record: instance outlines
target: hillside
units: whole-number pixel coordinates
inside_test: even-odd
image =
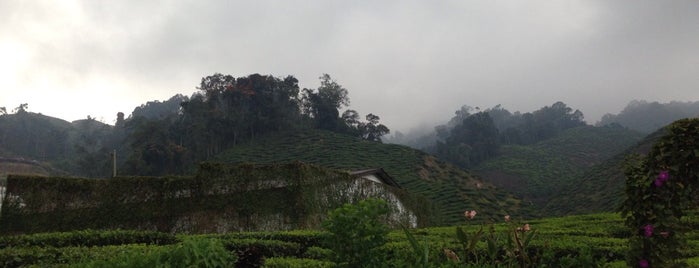
[[[630,102],[622,111],[617,114],[605,114],[596,125],[600,126],[615,123],[646,134],[652,133],[660,128],[680,119],[699,116],[699,101],[691,102],[674,101],[667,103],[640,101],[636,100]]]
[[[24,159],[6,158],[0,157],[0,178],[9,174],[35,175],[48,176],[53,170],[46,166],[34,161],[22,160]]]
[[[595,127],[585,126],[566,130],[556,137],[530,145],[511,145],[501,147],[500,154],[496,157],[486,161],[474,168],[473,172],[484,180],[506,189],[527,200],[531,200],[536,206],[544,208],[552,196],[560,192],[563,187],[569,185],[586,170],[621,152],[642,138],[641,134],[618,126]],[[568,206],[566,201],[558,205],[562,207]],[[541,212],[547,214],[546,210]]]
[[[623,199],[623,195],[625,178],[623,170],[623,165],[625,157],[630,154],[644,154],[648,153],[655,142],[665,133],[662,128],[644,138],[633,146],[619,153],[605,161],[592,167],[581,174],[571,183],[564,186],[558,194],[553,197],[545,209],[555,215],[560,215],[615,211],[619,206]]]
[[[426,153],[403,146],[370,142],[349,136],[323,131],[304,131],[302,132],[289,132],[258,139],[249,144],[236,147],[217,156],[218,161],[233,163],[246,162],[267,163],[301,161],[344,170],[352,170],[376,167],[382,167],[404,188],[411,192],[420,194],[431,200],[435,215],[430,224],[438,225],[463,223],[463,210],[477,210],[482,219],[500,219],[503,215],[510,214],[525,217],[530,216],[530,208],[509,193],[488,183],[479,180],[467,172],[445,163]]]
[[[48,175],[47,172],[53,175],[61,175],[67,172],[77,175],[91,175],[84,170],[93,169],[82,162],[95,162],[93,158],[89,158],[90,154],[97,150],[101,145],[100,141],[108,137],[112,127],[108,125],[90,118],[71,122],[38,113],[26,112],[19,112],[15,114],[0,115],[0,157],[27,160],[29,164],[36,162],[45,166],[49,165],[53,167],[37,173],[38,174]],[[26,166],[21,168],[16,165],[13,169],[24,170],[32,167]],[[6,173],[13,173],[8,169],[4,169]],[[100,157],[108,160],[108,155]]]

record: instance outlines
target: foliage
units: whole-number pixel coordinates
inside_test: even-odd
[[[456,227],[456,237],[463,250],[463,254],[461,258],[455,253],[449,249],[444,249],[445,253],[450,260],[457,263],[461,262],[471,265],[481,266],[488,265],[503,265],[507,267],[532,267],[538,265],[537,252],[530,250],[530,245],[536,233],[536,230],[531,230],[529,224],[521,225],[511,222],[510,216],[505,216],[505,221],[509,223],[507,227],[503,232],[497,232],[493,224],[489,225],[487,233],[483,231],[484,226],[482,224],[477,231],[470,233],[465,232],[461,227]],[[477,245],[484,240],[486,247],[485,249],[486,255],[482,258]],[[468,220],[472,220],[475,215],[475,210],[465,214]]]
[[[505,191],[477,178],[469,173],[439,160],[423,152],[399,145],[369,142],[356,138],[331,132],[314,130],[282,133],[265,137],[246,145],[238,146],[219,155],[218,161],[234,163],[254,162],[259,163],[276,163],[296,160],[342,170],[357,170],[369,167],[381,167],[403,187],[405,191],[412,193],[413,197],[400,200],[407,206],[415,209],[419,221],[418,226],[456,224],[465,206],[484,211],[482,219],[498,219],[507,214],[526,216],[530,215],[529,206]]]
[[[264,267],[273,268],[329,268],[336,267],[336,264],[332,262],[319,260],[300,258],[288,258],[281,257],[277,258],[270,258],[266,259]]]
[[[190,97],[178,94],[165,101],[150,101],[134,109],[128,119],[119,111],[114,127],[100,122],[89,116],[86,120],[78,120],[72,123],[27,111],[27,104],[19,105],[14,114],[0,113],[0,153],[41,161],[47,161],[69,174],[87,177],[111,177],[111,155],[116,149],[119,174],[147,176],[192,174],[198,162],[209,160],[217,154],[229,148],[252,141],[263,135],[301,129],[325,129],[377,142],[390,131],[387,126],[379,123],[379,116],[369,113],[366,122],[360,122],[358,113],[354,111],[341,118],[337,110],[349,104],[349,92],[326,74],[321,77],[321,85],[317,90],[309,89],[300,92],[297,79],[292,76],[280,78],[269,75],[254,74],[238,77],[216,73],[201,79],[197,92]]]
[[[505,145],[501,147],[499,155],[473,168],[474,173],[515,194],[519,197],[532,202],[540,208],[538,211],[542,216],[580,213],[584,211],[590,212],[613,211],[621,201],[622,180],[614,181],[614,177],[592,178],[591,176],[598,173],[587,173],[592,169],[599,169],[604,175],[608,171],[613,173],[616,164],[606,162],[611,158],[626,151],[628,147],[633,146],[642,136],[638,133],[624,128],[608,126],[604,127],[583,126],[565,130],[556,137],[530,145]],[[606,198],[594,198],[604,194]]]
[[[330,212],[329,216],[323,223],[322,227],[330,233],[325,242],[335,253],[334,259],[340,266],[355,267],[375,267],[379,266],[383,260],[378,248],[386,243],[386,236],[389,231],[388,226],[384,224],[381,220],[388,212],[388,207],[385,201],[376,199],[363,200],[356,204],[346,204],[339,208]]]
[[[265,257],[288,256],[299,256],[301,251],[301,246],[297,243],[277,240],[257,239],[223,239],[223,244],[227,250],[235,252],[242,256],[246,254],[249,249],[254,248],[257,254]]]
[[[304,88],[302,98],[304,113],[310,116],[315,122],[317,128],[326,130],[335,131],[341,128],[342,120],[341,122],[338,110],[345,106],[349,105],[348,90],[340,85],[327,74],[323,74],[320,78],[321,82],[321,86],[316,90]]]
[[[651,102],[635,100],[628,103],[622,111],[617,114],[605,114],[596,125],[601,126],[612,124],[618,124],[631,129],[645,133],[651,133],[679,119],[695,117],[699,115],[699,101],[691,102],[684,102],[674,101],[667,103]]]
[[[498,131],[488,113],[480,112],[467,117],[459,124],[452,129],[450,134],[444,142],[437,142],[436,147],[436,155],[444,159],[464,168],[469,168],[487,159],[494,157],[497,153],[499,145],[497,138]]]
[[[109,177],[111,173],[110,154],[114,149],[118,149],[119,154],[123,153],[122,146],[118,145],[122,133],[118,130],[93,118],[77,120],[72,123],[45,115],[27,112],[8,114],[0,117],[0,149],[6,157],[31,161],[38,165],[46,166],[51,175],[62,175],[68,173],[82,176]]]
[[[539,264],[534,267],[627,267],[623,260],[627,251],[630,233],[619,214],[607,213],[530,220],[526,221],[537,234],[529,243],[530,255]],[[214,239],[225,245],[239,241],[237,248],[251,253],[253,246],[260,246],[258,258],[267,266],[273,265],[287,267],[298,264],[310,267],[334,267],[329,249],[322,243],[323,232],[316,230],[296,230],[279,232],[235,232],[223,234],[193,235],[178,235],[180,241]],[[176,248],[173,244],[165,245],[143,244],[135,239],[123,239],[123,241],[135,241],[130,244],[95,246],[68,246],[62,247],[17,245],[0,249],[0,266],[7,267],[28,266],[51,267],[72,267],[81,264],[112,260],[126,260],[128,256],[135,259],[131,263],[143,263],[153,260],[150,256],[163,254]],[[521,219],[513,217],[510,224],[500,220],[493,224],[467,224],[458,226],[469,236],[483,228],[483,235],[474,249],[482,265],[464,263],[462,244],[456,236],[454,226],[416,229],[408,230],[420,246],[419,255],[424,254],[425,245],[429,249],[428,267],[508,267],[503,264],[489,264],[488,236],[493,230],[500,249],[506,248],[506,234],[511,234],[513,227],[522,227]],[[386,237],[387,243],[377,249],[383,258],[383,267],[422,267],[404,230],[393,230]],[[683,220],[684,225],[691,228],[687,234],[687,247],[680,257],[687,260],[688,265],[696,265],[699,254],[699,217],[696,210],[691,210]],[[453,249],[463,262],[456,263],[446,257],[444,248]],[[272,255],[263,255],[265,246],[278,247]],[[112,231],[92,230],[93,234],[103,232],[107,237]],[[299,250],[283,250],[284,244]],[[504,249],[497,256],[501,259],[506,257]],[[60,234],[69,240],[76,235]],[[242,253],[236,249],[228,254],[237,255]],[[485,213],[480,212],[471,222],[475,220]],[[59,242],[54,244],[67,245],[71,243]],[[121,231],[127,237],[129,231]],[[292,242],[291,244],[276,242]]]
[[[379,123],[380,117],[371,113],[366,116],[366,122],[360,122],[357,128],[358,128],[361,137],[366,140],[370,141],[374,141],[381,142],[381,137],[389,133],[391,131],[384,125]]]
[[[416,261],[415,263],[417,267],[422,267],[424,268],[429,267],[429,245],[426,240],[422,243],[419,243],[415,237],[407,228],[403,227],[404,232],[413,252],[413,256],[415,257]]]
[[[356,136],[371,141],[381,141],[381,137],[391,132],[385,125],[379,123],[379,116],[370,113],[366,117],[366,122],[361,122],[359,114],[355,110],[347,109],[340,117],[339,110],[349,104],[348,90],[339,84],[327,74],[320,77],[321,85],[316,90],[304,88],[302,94],[301,101],[304,114],[312,119],[316,128]]]
[[[165,245],[172,244],[178,242],[177,238],[173,235],[165,233],[152,231],[120,230],[88,230],[82,230],[69,232],[49,233],[42,233],[26,235],[0,236],[0,248],[15,247],[30,247],[34,246],[51,247],[57,247],[80,246],[86,247],[112,245],[133,244],[142,244]]]
[[[189,97],[185,96],[181,94],[173,95],[170,99],[162,102],[156,100],[154,101],[150,101],[135,108],[131,114],[131,118],[144,118],[150,120],[160,120],[172,118],[178,116],[182,112],[181,107],[181,103],[189,101]]]
[[[185,239],[182,243],[145,254],[141,252],[129,252],[126,254],[121,254],[112,259],[91,261],[76,265],[78,267],[170,267],[229,267],[237,260],[236,255],[232,254],[225,249],[219,240],[212,239]]]
[[[72,230],[89,228],[98,229],[152,229],[167,232],[180,232],[200,233],[239,230],[278,230],[300,228],[318,228],[328,211],[346,203],[370,197],[390,200],[390,224],[416,224],[418,216],[427,215],[419,206],[414,208],[415,198],[404,190],[388,185],[356,178],[347,172],[323,168],[298,162],[284,164],[255,165],[251,164],[227,165],[216,163],[203,163],[195,177],[119,177],[107,180],[52,177],[36,177],[11,175],[7,180],[7,190],[0,219],[0,230],[4,233],[28,233]]]
[[[634,156],[628,158],[625,169],[626,181],[626,198],[622,208],[623,214],[626,218],[626,225],[631,229],[630,247],[627,264],[631,266],[653,267],[663,267],[671,265],[678,265],[678,257],[682,255],[682,250],[685,246],[683,217],[696,200],[697,182],[699,178],[699,119],[684,119],[675,122],[666,128],[667,134],[658,141],[646,157]]]

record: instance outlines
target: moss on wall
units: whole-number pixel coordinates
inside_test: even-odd
[[[201,165],[197,175],[190,177],[120,177],[108,180],[58,177],[8,176],[6,183],[6,194],[3,200],[0,222],[0,233],[27,233],[84,229],[142,229],[184,233],[199,233],[262,230],[277,230],[318,228],[328,211],[348,202],[354,202],[369,197],[378,197],[388,201],[392,208],[390,224],[423,225],[427,211],[418,204],[424,203],[402,190],[386,185],[352,177],[349,173],[297,162],[287,164],[265,165],[243,164],[234,166],[215,163],[206,163]]]

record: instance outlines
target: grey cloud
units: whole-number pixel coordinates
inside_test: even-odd
[[[158,95],[161,100],[177,93],[191,94],[202,76],[218,72],[241,76],[253,73],[296,76],[304,87],[316,87],[321,73],[329,73],[349,90],[353,108],[364,114],[375,113],[391,128],[405,130],[429,121],[447,120],[462,104],[487,108],[499,104],[511,110],[530,111],[559,100],[582,110],[591,122],[607,112],[617,112],[631,99],[669,100],[698,99],[699,33],[698,1],[659,2],[655,1],[356,1],[349,2],[335,1],[80,1],[77,10],[82,16],[83,22],[51,16],[54,5],[2,1],[0,7],[0,34],[27,42],[38,55],[31,64],[36,72],[45,72],[64,78],[56,84],[68,91],[84,78],[125,81],[128,86],[121,92],[140,104]],[[61,33],[47,36],[30,36],[21,30],[32,27]],[[103,116],[112,117],[113,111],[105,111]]]

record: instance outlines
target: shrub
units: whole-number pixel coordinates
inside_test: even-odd
[[[314,247],[310,247],[303,253],[302,257],[306,258],[324,260],[330,259],[333,253],[332,250],[320,247],[312,246]]]
[[[658,140],[646,157],[634,156],[628,157],[625,168],[626,182],[626,199],[622,207],[623,214],[626,218],[626,224],[632,235],[629,239],[630,246],[627,261],[628,266],[647,267],[654,267],[683,266],[681,258],[687,245],[684,235],[686,227],[681,220],[695,200],[698,191],[699,171],[699,119],[683,119],[675,122],[666,128],[667,134]]]
[[[388,206],[385,201],[376,199],[361,200],[357,205],[347,204],[330,212],[328,218],[324,221],[322,225],[329,233],[325,241],[329,248],[333,250],[335,260],[340,266],[359,267],[371,267],[380,266],[382,262],[382,254],[376,249],[386,243],[386,237],[389,231],[387,225],[380,221],[380,217],[385,216],[388,212]]]
[[[76,265],[76,267],[125,267],[142,267],[146,268],[155,267],[230,267],[237,261],[237,257],[226,250],[221,242],[217,239],[191,238],[185,240],[180,244],[159,248],[152,252],[144,252],[136,250],[126,252],[118,255],[114,258],[106,260],[87,261]]]
[[[42,233],[28,235],[8,236],[0,236],[0,248],[13,247],[29,247],[33,246],[56,247],[83,246],[89,247],[94,246],[119,245],[132,244],[143,244],[164,245],[173,244],[178,242],[177,238],[173,235],[165,233],[152,231],[118,230],[87,230],[66,232]]]
[[[336,267],[336,264],[332,262],[311,259],[283,258],[270,258],[265,261],[264,267],[273,268],[327,268]]]
[[[222,241],[227,250],[238,252],[240,258],[244,251],[245,252],[253,248],[263,257],[273,257],[294,256],[298,256],[300,253],[300,245],[296,243],[273,240],[251,239],[230,239]]]

